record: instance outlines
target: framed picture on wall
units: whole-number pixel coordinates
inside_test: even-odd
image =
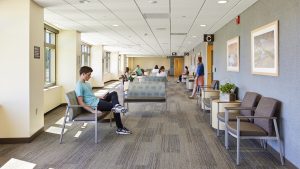
[[[227,41],[227,71],[230,71],[239,72],[239,36],[236,37]]]
[[[252,74],[265,75],[274,76],[278,76],[278,20],[273,22],[256,29],[251,32],[251,66]]]

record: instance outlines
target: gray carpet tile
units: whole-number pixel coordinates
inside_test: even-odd
[[[117,135],[115,124],[111,127],[105,122],[99,124],[98,144],[94,144],[94,124],[90,123],[85,128],[81,128],[82,123],[74,123],[70,126],[65,127],[68,129],[64,136],[63,144],[59,144],[59,135],[45,132],[38,136],[32,143],[24,144],[6,144],[0,145],[0,167],[4,164],[11,158],[15,158],[37,164],[36,169],[46,169],[50,168],[61,169],[184,169],[252,169],[250,168],[261,169],[272,168],[281,169],[285,168],[270,153],[265,150],[255,141],[241,140],[241,162],[240,166],[235,166],[236,148],[236,140],[230,136],[230,150],[224,149],[224,132],[222,132],[220,137],[216,137],[216,131],[209,126],[209,111],[202,112],[196,103],[196,99],[188,99],[189,92],[186,91],[184,84],[174,82],[178,79],[170,78],[167,84],[167,110],[165,103],[129,103],[129,112],[122,119],[125,126],[134,132],[130,135]],[[61,124],[55,124],[64,114],[65,110],[65,106],[61,106],[48,113],[45,117],[45,130],[52,126],[61,128]],[[73,136],[79,131],[83,131],[78,139]]]

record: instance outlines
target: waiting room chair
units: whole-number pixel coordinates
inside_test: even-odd
[[[197,105],[199,101],[199,100],[201,97],[201,90],[205,91],[207,89],[211,89],[218,90],[219,88],[219,80],[213,80],[211,84],[212,85],[197,86],[197,94],[196,92],[197,100]]]
[[[236,116],[253,116],[254,112],[254,111],[250,110],[255,107],[256,107],[261,97],[261,95],[257,93],[253,92],[246,92],[246,93],[241,103],[240,107],[238,107],[234,108],[235,112],[229,112],[228,120],[231,121],[236,121]],[[217,136],[219,136],[219,125],[220,121],[223,122],[225,122],[225,112],[218,112],[217,116],[218,120]],[[243,118],[242,121],[253,121],[253,119],[247,119]]]
[[[78,122],[91,122],[95,123],[95,143],[97,143],[97,135],[98,125],[97,125],[99,121],[100,120],[104,118],[109,114],[110,114],[110,126],[112,126],[111,121],[112,123],[112,118],[113,112],[109,111],[104,111],[100,113],[97,113],[97,108],[95,107],[91,107],[96,110],[93,112],[88,111],[78,104],[77,97],[75,91],[71,91],[67,93],[66,94],[67,108],[65,113],[63,125],[63,130],[62,128],[60,139],[60,143],[62,143],[63,136],[66,122],[67,122],[67,118],[69,118],[69,121]]]
[[[228,134],[229,134],[237,139],[237,147],[236,164],[239,165],[240,159],[240,139],[260,139],[265,140],[267,139],[272,140],[276,140],[279,144],[281,164],[284,165],[283,156],[283,148],[281,144],[277,123],[277,119],[275,116],[278,112],[279,101],[275,99],[266,97],[262,97],[259,102],[254,112],[254,116],[236,116],[237,121],[229,121],[229,111],[237,108],[225,108],[225,123],[226,127],[225,134],[225,139],[226,147],[228,150]],[[248,110],[252,110],[255,108],[248,108]],[[253,119],[253,122],[249,120],[249,119]],[[274,133],[274,128],[275,130],[275,136]]]

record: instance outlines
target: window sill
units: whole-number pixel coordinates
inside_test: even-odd
[[[52,90],[58,88],[62,86],[60,86],[54,85],[56,86],[52,86],[45,88],[44,87],[44,91]]]

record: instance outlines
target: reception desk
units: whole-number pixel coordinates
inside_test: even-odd
[[[217,116],[218,112],[225,112],[225,107],[239,107],[241,103],[239,100],[228,102],[218,100],[214,100],[212,101],[211,118],[211,124],[213,128],[217,129],[218,125],[218,120]],[[224,123],[220,121],[219,124],[219,129],[221,130],[225,130],[225,125]]]

